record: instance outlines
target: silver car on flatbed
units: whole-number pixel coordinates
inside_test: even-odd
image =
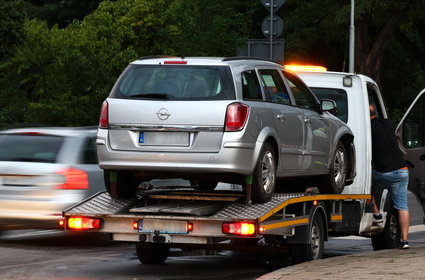
[[[120,77],[102,106],[97,137],[97,148],[100,166],[104,171],[105,183],[108,190],[113,196],[128,197],[134,194],[140,183],[159,178],[181,178],[190,180],[196,188],[214,189],[218,182],[225,182],[243,184],[252,182],[252,200],[259,203],[268,201],[274,192],[278,178],[314,177],[322,192],[341,193],[346,185],[351,182],[354,172],[353,134],[345,124],[330,113],[338,109],[332,100],[319,100],[294,73],[285,71],[281,65],[265,60],[236,57],[226,58],[144,57],[130,64]]]

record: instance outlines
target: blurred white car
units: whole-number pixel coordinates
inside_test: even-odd
[[[103,172],[98,166],[95,142],[97,128],[83,128],[28,128],[12,129],[0,131],[0,230],[31,228],[59,228],[59,221],[62,217],[62,210],[101,190],[105,190],[103,179]]]

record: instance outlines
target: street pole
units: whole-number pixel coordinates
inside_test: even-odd
[[[350,26],[349,49],[349,71],[350,73],[354,73],[354,69],[355,49],[355,35],[354,16],[354,10],[355,0],[351,0],[351,15]]]
[[[270,3],[270,52],[269,59],[272,60],[273,58],[273,35],[274,31],[273,28],[274,10],[273,12],[274,6],[274,0],[271,0]]]

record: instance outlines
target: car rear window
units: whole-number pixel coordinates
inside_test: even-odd
[[[337,105],[338,110],[338,114],[334,115],[344,122],[347,123],[348,119],[348,107],[347,94],[344,90],[340,89],[328,88],[310,88],[316,95],[319,99],[330,99],[335,101]]]
[[[126,98],[167,99],[165,100],[228,100],[235,99],[235,94],[231,72],[229,67],[225,66],[204,66],[172,65],[130,65],[119,79],[112,92],[111,97]]]
[[[0,161],[19,161],[56,163],[58,153],[63,142],[64,142],[64,138],[59,136],[53,136],[41,134],[0,134]]]

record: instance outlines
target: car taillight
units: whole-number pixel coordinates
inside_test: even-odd
[[[81,217],[77,217],[73,216],[68,218],[66,224],[66,228],[69,229],[78,230],[99,229],[101,228],[101,219],[95,218]]]
[[[108,102],[106,101],[104,101],[101,108],[99,122],[99,128],[102,128],[107,129],[108,127],[108,121],[109,123],[108,116]]]
[[[248,116],[249,110],[249,106],[245,104],[241,103],[233,103],[229,105],[228,105],[226,113],[225,127],[225,131],[238,131],[242,130],[246,122]]]
[[[82,170],[74,168],[66,168],[68,169],[61,170],[57,172],[55,172],[64,176],[65,180],[62,184],[55,187],[57,189],[88,189],[89,185],[88,176],[86,172]]]
[[[246,235],[254,235],[256,232],[256,227],[254,223],[250,222],[235,222],[233,223],[223,223],[222,226],[222,232],[227,234]]]

